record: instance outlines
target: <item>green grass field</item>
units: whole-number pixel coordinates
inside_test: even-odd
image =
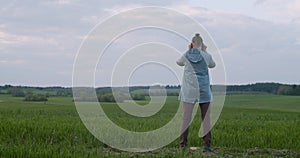
[[[79,117],[71,97],[50,97],[48,102],[25,102],[20,98],[14,98],[7,95],[0,95],[0,157],[27,157],[31,158],[50,157],[202,157],[202,151],[182,151],[178,150],[178,139],[164,148],[155,151],[144,153],[132,153],[119,151],[108,147],[96,139],[84,126]],[[242,94],[240,95],[228,95],[221,115],[217,123],[213,129],[213,146],[218,153],[217,157],[300,157],[300,96],[285,96],[262,94]],[[138,119],[129,116],[123,112],[114,103],[107,103],[103,104],[104,110],[114,122],[124,128],[136,131],[147,131],[160,127],[169,121],[173,114],[177,109],[179,105],[176,97],[169,97],[166,104],[160,112],[153,117]],[[189,140],[189,145],[202,147],[202,141],[198,136],[198,132],[201,122],[198,114],[191,125]],[[139,102],[142,104],[146,102]]]

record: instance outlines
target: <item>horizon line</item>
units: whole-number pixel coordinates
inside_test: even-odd
[[[114,88],[125,87],[144,87],[159,86],[163,87],[170,86],[179,86],[182,84],[165,84],[147,85],[127,85],[109,86],[108,85],[102,86],[97,86],[93,87],[87,86],[78,86],[74,87],[70,86],[53,85],[45,86],[30,85],[26,85],[8,84],[2,84],[0,87],[10,86],[15,87],[30,87],[35,88],[33,87],[44,88],[56,87],[65,88],[74,88],[78,87],[95,88],[111,88],[116,87]],[[241,86],[257,84],[268,84],[272,83],[273,84],[290,85],[300,85],[300,83],[287,83],[275,82],[269,81],[271,82],[261,82],[247,83],[229,84],[224,84],[226,85],[220,84],[210,84],[213,86]]]

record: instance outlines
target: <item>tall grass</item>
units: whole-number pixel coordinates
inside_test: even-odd
[[[178,139],[164,148],[159,150],[148,153],[130,153],[117,151],[109,148],[90,134],[81,121],[70,97],[63,97],[49,98],[49,102],[28,103],[19,98],[13,98],[7,95],[0,95],[0,114],[0,157],[108,157],[174,157],[197,157],[201,156],[201,152],[196,153],[182,152],[178,150]],[[293,97],[261,94],[249,95],[244,94],[242,95],[231,95],[227,96],[224,108],[220,117],[217,123],[212,130],[213,136],[213,145],[223,156],[230,151],[230,154],[237,156],[246,156],[245,150],[251,148],[266,149],[270,148],[279,150],[284,149],[300,152],[300,97]],[[149,131],[160,127],[168,122],[173,116],[179,105],[176,97],[169,97],[166,104],[159,113],[149,118],[136,118],[125,113],[116,104],[110,103],[106,103],[102,104],[105,111],[112,121],[124,128],[135,131]],[[198,132],[201,124],[199,111],[190,128],[189,143],[190,146],[202,146],[202,141],[198,136]],[[270,153],[265,153],[259,152],[249,156],[270,156]]]

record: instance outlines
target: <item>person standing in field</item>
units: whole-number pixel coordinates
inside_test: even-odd
[[[181,89],[179,96],[179,99],[181,102],[183,110],[180,140],[180,147],[183,148],[187,146],[188,140],[189,126],[191,121],[192,113],[195,103],[198,102],[200,106],[201,110],[201,114],[203,129],[203,146],[204,144],[203,152],[213,152],[211,145],[211,140],[210,109],[210,103],[212,100],[212,96],[210,86],[210,79],[209,75],[208,68],[214,68],[216,64],[215,63],[211,55],[206,51],[206,47],[201,36],[197,33],[192,39],[192,43],[190,44],[189,49],[181,58],[176,61],[179,66],[184,66],[184,71]]]

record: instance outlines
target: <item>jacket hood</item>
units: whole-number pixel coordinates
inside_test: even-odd
[[[197,63],[201,61],[202,59],[203,61],[203,58],[200,51],[197,49],[193,48],[191,49],[186,53],[186,57],[189,61],[193,63]]]

